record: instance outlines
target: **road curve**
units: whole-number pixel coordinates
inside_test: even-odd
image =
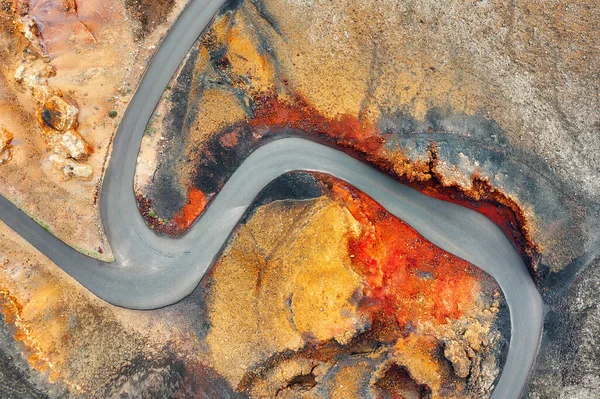
[[[110,162],[104,179],[100,201],[102,221],[115,257],[115,262],[107,263],[86,256],[74,250],[45,230],[5,198],[0,195],[0,219],[22,236],[85,287],[101,298],[115,305],[137,309],[152,309],[169,305],[182,299],[193,291],[220,252],[222,247],[243,214],[261,189],[283,173],[298,170],[307,170],[328,173],[349,183],[369,195],[389,211],[409,224],[433,244],[477,266],[492,276],[502,288],[510,311],[511,337],[506,362],[493,394],[492,399],[518,398],[523,391],[536,356],[542,329],[542,300],[520,256],[498,227],[481,214],[460,206],[428,197],[395,181],[388,176],[340,151],[301,138],[284,138],[264,145],[251,154],[229,179],[196,224],[181,238],[160,237],[146,227],[132,191],[137,157],[146,125],[166,86],[192,45],[224,2],[220,0],[192,0],[164,40],[148,68],[123,118],[115,138]]]

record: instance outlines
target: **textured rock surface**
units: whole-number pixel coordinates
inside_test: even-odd
[[[100,225],[96,199],[113,134],[151,56],[168,28],[186,4],[185,0],[146,2],[118,0],[38,0],[2,0],[0,8],[0,125],[14,133],[12,160],[4,165],[0,177],[0,192],[48,227],[56,235],[81,251],[97,257],[111,258],[111,254]]]
[[[267,397],[358,398],[429,394],[434,398],[486,398],[499,372],[506,347],[508,319],[498,287],[492,279],[465,262],[431,246],[403,222],[387,214],[369,198],[332,179],[303,173],[282,177],[265,190],[229,242],[215,266],[192,296],[167,309],[146,312],[113,308],[79,289],[59,269],[45,261],[5,227],[1,229],[0,310],[13,332],[0,348],[0,355],[15,357],[2,371],[19,375],[9,387],[15,392],[42,393],[52,397],[197,397],[199,390],[212,392],[212,397]],[[14,350],[13,335],[22,352]]]
[[[530,9],[508,8],[501,2],[457,3],[446,4],[415,2],[299,2],[278,0],[235,2],[223,10],[192,50],[168,89],[149,126],[140,164],[157,170],[140,172],[138,190],[152,199],[157,214],[174,222],[173,229],[184,230],[193,221],[180,217],[192,193],[202,192],[205,199],[212,196],[245,155],[263,141],[279,135],[287,128],[301,129],[306,136],[338,145],[433,195],[452,188],[453,198],[466,203],[484,199],[504,205],[516,215],[507,228],[528,254],[533,268],[542,275],[563,269],[581,254],[595,249],[598,206],[598,161],[590,155],[600,148],[596,137],[598,96],[573,96],[569,104],[556,101],[557,87],[568,84],[591,93],[597,91],[598,50],[593,41],[595,11],[583,3],[558,11],[556,17],[537,18]],[[519,48],[523,26],[531,23],[538,28],[538,39],[549,48],[537,54],[535,74],[524,60],[530,54]],[[563,49],[571,35],[583,58],[566,59]],[[551,41],[552,29],[561,29],[561,38]],[[530,38],[522,45],[528,48],[539,44]],[[539,9],[552,9],[551,2]],[[567,155],[579,148],[578,156]]]
[[[226,385],[209,367],[202,363],[202,348],[194,332],[202,328],[203,319],[198,317],[206,311],[197,308],[203,304],[192,300],[165,311],[145,312],[125,310],[108,305],[87,292],[5,226],[0,224],[0,314],[4,322],[0,331],[0,396],[4,399],[47,398],[98,398],[117,397],[121,398],[158,397],[195,397],[196,392],[205,392],[210,397],[216,397],[214,392],[224,393]]]
[[[597,303],[597,294],[600,288],[600,258],[596,258],[585,270],[580,273],[565,290],[555,294],[557,298],[547,318],[544,339],[532,385],[530,397],[538,399],[565,398],[591,399],[597,397],[600,390],[600,349],[598,342],[600,331],[600,308]]]
[[[403,1],[349,2],[256,0],[230,3],[196,44],[167,89],[148,128],[141,155],[136,188],[143,210],[156,216],[148,220],[159,231],[178,234],[188,227],[243,157],[262,142],[287,133],[288,128],[303,130],[299,134],[341,147],[427,193],[477,209],[503,227],[526,256],[551,312],[546,317],[547,335],[542,345],[543,365],[536,369],[529,397],[584,397],[594,390],[595,350],[585,342],[597,320],[577,315],[581,311],[567,304],[584,294],[584,286],[571,284],[581,272],[595,276],[593,259],[600,254],[600,164],[598,154],[600,48],[597,39],[600,15],[593,2],[585,1],[567,5],[554,0],[533,3]],[[466,372],[464,352],[451,344],[444,348],[458,375]],[[573,339],[553,343],[551,334],[566,334]],[[568,365],[569,355],[581,360],[580,370]],[[393,370],[401,378],[404,370]]]
[[[510,235],[531,266],[548,308],[540,354],[526,398],[597,398],[600,320],[595,297],[600,281],[600,161],[600,45],[600,11],[593,0],[566,3],[556,0],[533,2],[408,0],[404,1],[238,0],[228,2],[188,55],[147,126],[135,184],[141,210],[154,230],[180,235],[192,224],[242,158],[260,143],[285,134],[288,128],[303,130],[299,134],[340,147],[430,195],[461,203],[487,215]],[[502,299],[490,278],[428,247],[417,255],[410,248],[425,248],[399,221],[389,217],[360,193],[324,176],[297,174],[268,187],[235,234],[214,269],[189,298],[164,310],[138,312],[115,308],[92,296],[0,223],[0,398],[197,397],[199,391],[211,398],[260,397],[487,397],[498,372],[509,333]],[[0,145],[0,159],[13,159],[0,166],[0,190],[68,243],[97,256],[111,256],[98,222],[96,196],[112,136],[152,52],[185,1],[116,0],[104,1],[1,1],[0,26],[0,127],[15,135],[9,146]]]
[[[14,137],[12,133],[4,128],[0,128],[0,165],[11,160],[12,156],[11,149],[11,143]]]

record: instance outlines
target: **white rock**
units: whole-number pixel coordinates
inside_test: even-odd
[[[58,144],[69,156],[74,159],[79,160],[83,159],[89,155],[88,147],[83,139],[80,134],[72,130],[68,130],[60,136]]]
[[[86,164],[82,164],[75,161],[66,157],[65,154],[59,153],[55,153],[50,155],[49,160],[56,169],[60,170],[63,174],[65,180],[71,179],[72,177],[76,177],[77,179],[85,181],[90,180],[93,174],[93,170],[90,166]]]

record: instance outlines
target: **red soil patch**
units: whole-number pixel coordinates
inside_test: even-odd
[[[188,229],[204,210],[208,202],[207,198],[203,192],[193,187],[189,191],[187,197],[187,202],[184,206],[173,218],[173,222],[182,230]]]
[[[417,326],[428,321],[443,325],[450,319],[457,319],[468,309],[474,305],[475,296],[479,289],[479,281],[484,275],[469,263],[440,249],[426,240],[406,223],[392,215],[366,195],[351,187],[334,179],[329,179],[332,195],[337,200],[342,201],[357,220],[367,226],[364,233],[357,239],[350,239],[348,252],[357,271],[364,275],[367,282],[365,298],[375,313],[381,310],[386,314],[394,316],[401,327]]]
[[[294,98],[293,104],[281,101],[276,95],[262,95],[256,101],[256,106],[254,112],[254,117],[249,123],[254,127],[266,126],[272,129],[290,128],[312,133],[327,135],[334,139],[336,143],[372,155],[376,154],[383,148],[384,140],[380,135],[376,127],[368,123],[360,121],[355,117],[345,114],[340,116],[336,119],[329,119],[322,115],[304,99],[299,95]]]

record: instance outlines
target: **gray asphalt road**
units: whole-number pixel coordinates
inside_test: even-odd
[[[100,201],[102,220],[116,260],[109,264],[82,255],[51,235],[6,199],[0,196],[0,219],[21,235],[84,286],[101,298],[118,306],[139,309],[151,309],[166,306],[182,299],[193,291],[220,252],[221,248],[245,211],[261,189],[281,174],[296,170],[308,170],[328,173],[342,179],[368,194],[390,212],[407,222],[428,240],[443,249],[474,264],[491,275],[501,286],[509,307],[511,320],[511,339],[506,363],[492,398],[518,398],[526,383],[537,352],[542,328],[542,300],[521,258],[498,227],[482,215],[457,205],[430,198],[395,181],[386,175],[337,150],[299,138],[285,138],[264,145],[249,156],[227,182],[197,223],[181,238],[160,237],[147,228],[138,210],[133,191],[133,180],[138,152],[146,125],[166,86],[187,52],[222,4],[222,0],[194,0],[177,21],[153,59],[122,121],[114,142],[111,160],[104,179]]]

